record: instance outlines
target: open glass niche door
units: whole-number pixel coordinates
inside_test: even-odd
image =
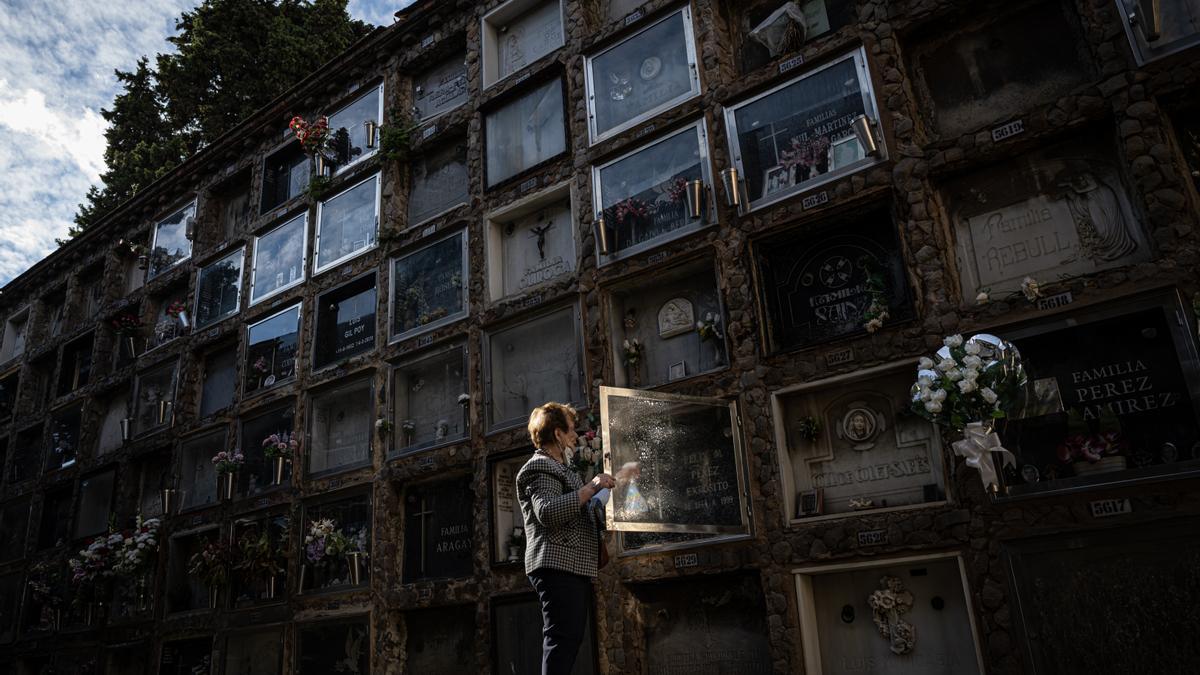
[[[619,479],[606,512],[608,529],[630,532],[692,533],[715,535],[749,535],[751,509],[746,488],[744,454],[737,403],[718,399],[609,387],[600,387],[605,470]]]

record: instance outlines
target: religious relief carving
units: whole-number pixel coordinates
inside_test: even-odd
[[[782,54],[797,50],[805,41],[807,30],[805,14],[795,2],[786,2],[749,32],[749,37],[765,46],[772,58],[778,57]]]
[[[902,580],[895,576],[887,575],[880,579],[880,589],[874,591],[868,598],[868,603],[872,610],[872,618],[882,637],[890,641],[890,650],[897,655],[903,655],[911,653],[915,645],[915,627],[901,617],[913,608],[913,594],[905,589]]]
[[[887,421],[883,414],[872,408],[864,401],[854,401],[849,404],[849,408],[843,416],[837,430],[839,439],[843,439],[849,442],[854,450],[864,451],[869,450],[875,446],[875,440],[879,433],[887,429]]]
[[[694,327],[694,310],[692,302],[685,298],[677,297],[669,300],[661,307],[658,313],[658,330],[660,338],[667,338],[693,331]]]

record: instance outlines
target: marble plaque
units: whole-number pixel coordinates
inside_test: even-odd
[[[458,345],[398,366],[394,372],[393,394],[394,406],[393,431],[397,453],[403,454],[465,438],[468,432],[467,421],[469,406],[460,401],[460,396],[468,392],[465,346]]]
[[[503,78],[529,65],[563,45],[562,11],[559,0],[550,0],[540,3],[504,25],[495,26],[497,33],[496,58],[498,78]],[[494,56],[488,53],[484,58]]]
[[[128,393],[120,391],[109,394],[106,398],[108,402],[100,425],[97,450],[99,455],[103,455],[120,448],[124,443],[121,432],[121,420],[128,416]]]
[[[945,187],[958,234],[958,258],[964,296],[973,298],[979,290],[988,289],[997,297],[1018,290],[1026,275],[1046,282],[1064,275],[1088,274],[1149,259],[1151,252],[1149,242],[1130,205],[1119,166],[1112,158],[1111,145],[1088,138],[1061,143],[951,181]]]
[[[412,163],[411,180],[408,208],[408,226],[415,226],[467,201],[470,189],[466,159],[466,140],[444,146],[419,157]]]
[[[529,457],[526,453],[516,457],[497,461],[492,466],[492,489],[493,537],[492,547],[494,563],[509,561],[523,563],[523,550],[515,551],[518,555],[517,560],[512,560],[514,552],[510,543],[514,528],[523,528],[523,519],[516,496],[515,484],[516,474]]]
[[[244,367],[245,377],[245,390],[247,394],[257,390],[271,387],[294,376],[299,342],[300,305],[296,305],[249,326],[248,331],[248,342]]]
[[[820,662],[824,673],[846,673],[932,675],[967,675],[980,672],[970,617],[971,610],[963,593],[963,581],[956,558],[866,568],[813,576],[812,605],[817,624],[806,629],[816,633],[819,642]],[[890,589],[900,601],[894,603],[895,613],[874,614],[869,601],[874,594]],[[891,639],[880,636],[883,625],[893,632]],[[911,632],[911,638],[902,638],[906,626]]]
[[[794,349],[866,332],[864,315],[875,298],[869,283],[874,274],[882,281],[881,298],[887,304],[889,316],[884,327],[906,320],[913,314],[904,262],[897,244],[895,226],[889,213],[879,211],[819,232],[795,232],[755,244],[756,256],[769,315],[769,334],[775,350]]]
[[[500,260],[489,260],[490,264],[499,266],[502,271],[501,297],[513,296],[574,271],[575,267],[574,226],[569,198],[500,224]]]
[[[561,79],[555,79],[487,115],[485,121],[487,172],[487,186],[493,186],[523,171],[563,153],[566,149],[566,130],[564,120],[563,86]]]
[[[379,176],[376,175],[319,204],[315,267],[319,271],[362,252],[375,243],[378,226],[379,192]]]
[[[467,274],[465,251],[465,231],[460,231],[450,236],[393,260],[391,331],[393,338],[401,337],[422,329],[444,324],[464,316],[467,310],[465,281]]]
[[[281,629],[251,632],[239,631],[231,632],[226,645],[225,666],[224,671],[225,675],[281,675],[283,666],[283,637]]]
[[[478,665],[475,660],[476,630],[475,618],[476,608],[473,604],[412,611],[404,613],[406,668],[407,672],[435,675],[456,675],[478,671]]]
[[[331,673],[352,673],[365,674],[370,672],[370,661],[371,649],[369,625],[365,617],[360,620],[310,624],[301,624],[297,629],[297,675],[323,675]]]
[[[501,330],[487,336],[489,404],[489,422],[492,427],[526,418],[533,407],[546,401],[579,402],[583,399],[577,313],[574,307],[567,307],[536,319]]]
[[[693,302],[684,297],[675,297],[667,301],[657,312],[657,325],[659,337],[665,339],[695,330]]]
[[[198,276],[195,321],[198,329],[212,324],[237,312],[239,307],[244,249],[239,249],[229,255],[201,269]]]
[[[216,472],[210,457],[223,450],[228,450],[225,444],[225,434],[219,432],[184,440],[181,447],[179,465],[180,510],[210,505],[216,501]]]
[[[458,107],[467,101],[468,93],[467,73],[464,55],[457,55],[428,69],[415,78],[414,87],[414,106],[417,117],[422,121]]]
[[[517,599],[506,599],[493,602],[491,622],[496,663],[493,672],[500,673],[540,673],[542,651],[541,612],[540,603],[536,596],[524,596]],[[597,672],[593,618],[589,611],[585,623],[582,642],[570,675],[592,675]]]
[[[343,386],[313,398],[308,471],[313,474],[335,469],[357,465],[370,460],[370,442],[374,427],[372,388],[369,380]]]
[[[168,452],[148,456],[138,462],[137,472],[138,476],[137,510],[145,518],[158,517],[162,516],[161,488],[174,487],[172,472],[173,461]]]
[[[317,303],[317,321],[313,361],[314,369],[372,350],[375,344],[377,294],[374,274],[373,274],[319,296]]]
[[[204,637],[163,643],[161,650],[159,675],[191,675],[210,672],[212,657],[212,638]]]
[[[405,498],[404,583],[426,579],[470,576],[473,569],[473,540],[474,502],[469,480],[456,480],[428,485],[415,486],[408,491]]]

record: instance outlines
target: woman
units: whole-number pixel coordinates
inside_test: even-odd
[[[575,447],[577,437],[575,429],[576,413],[570,406],[552,402],[533,409],[527,428],[536,451],[518,472],[516,484],[526,535],[525,570],[541,602],[543,618],[543,644],[542,675],[570,675],[583,638],[586,622],[591,614],[592,580],[596,575],[604,525],[603,500],[608,493],[596,494],[614,486],[614,479],[606,473],[598,474],[586,487],[577,475],[566,466],[565,449]]]

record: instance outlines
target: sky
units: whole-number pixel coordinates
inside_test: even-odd
[[[105,127],[100,110],[109,106],[119,89],[113,70],[133,70],[140,55],[150,56],[173,48],[165,39],[175,33],[175,17],[199,4],[199,0],[124,0],[120,2],[25,0],[0,0],[0,277],[1,287],[57,248],[55,238],[65,236],[79,205],[104,170]],[[373,25],[391,25],[393,12],[415,0],[349,0],[350,15]]]

